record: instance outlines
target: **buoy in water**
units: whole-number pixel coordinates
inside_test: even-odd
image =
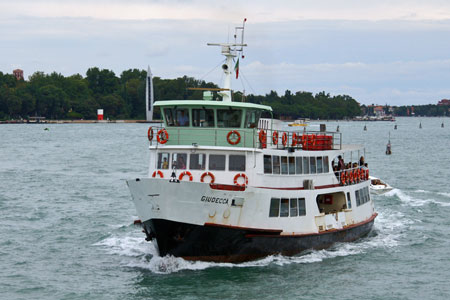
[[[397,130],[397,124],[395,124],[394,129],[395,130]]]
[[[336,132],[339,132],[339,124],[336,129]]]
[[[442,122],[441,127],[442,128],[444,128],[444,122]]]
[[[364,129],[364,131],[367,131],[367,128],[365,124]]]
[[[390,142],[389,142],[386,147],[386,155],[391,155],[392,153],[391,149],[391,145]]]
[[[49,128],[46,128],[43,130],[48,131],[49,131]]]
[[[419,128],[422,129],[422,125],[420,121]]]

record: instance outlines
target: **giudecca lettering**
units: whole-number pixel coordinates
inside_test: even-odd
[[[228,204],[229,199],[227,198],[212,197],[208,196],[202,196],[201,199],[202,202],[216,203],[219,204]]]

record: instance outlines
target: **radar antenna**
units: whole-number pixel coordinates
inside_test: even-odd
[[[248,45],[244,43],[244,35],[245,23],[247,19],[245,18],[243,22],[242,26],[235,27],[235,35],[234,33],[235,43],[207,43],[208,46],[221,46],[221,54],[226,57],[226,62],[222,65],[222,69],[224,73],[223,91],[221,91],[217,94],[221,95],[224,102],[232,102],[231,93],[231,76],[233,72],[232,68],[233,58],[238,56],[238,60],[235,67],[236,75],[239,71],[239,55],[244,59],[243,51],[244,47]],[[237,42],[240,34],[240,43]]]

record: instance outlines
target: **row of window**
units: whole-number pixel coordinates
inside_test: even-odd
[[[305,216],[306,214],[305,198],[271,198],[269,217],[289,217]]]
[[[369,189],[368,187],[364,187],[364,188],[355,191],[356,202],[357,206],[359,206],[370,201]]]
[[[295,156],[288,157],[284,156],[264,155],[264,174],[309,174],[328,173],[329,171],[328,156],[312,157],[293,157]]]
[[[165,108],[164,111],[167,126],[190,126],[191,123],[193,127],[215,127],[215,110],[204,108],[200,109],[174,108]],[[216,109],[217,121],[217,127],[224,128],[241,128],[242,110],[240,109],[223,108],[225,109]],[[251,110],[247,109],[245,115],[244,128],[253,128],[257,126],[261,114],[261,110]]]
[[[162,152],[158,154],[157,169],[165,169],[174,168],[182,170],[187,169],[188,164],[190,170],[205,170],[207,164],[209,170],[216,170],[225,171],[226,165],[226,155],[216,154],[210,154],[208,155],[200,153],[193,153],[189,154],[189,160],[187,153],[170,153]],[[245,171],[246,159],[245,155],[228,155],[228,171]]]

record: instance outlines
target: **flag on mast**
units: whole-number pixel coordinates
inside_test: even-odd
[[[234,70],[235,70],[236,74],[236,79],[238,79],[239,71],[239,58],[238,58],[237,62],[236,62]]]

